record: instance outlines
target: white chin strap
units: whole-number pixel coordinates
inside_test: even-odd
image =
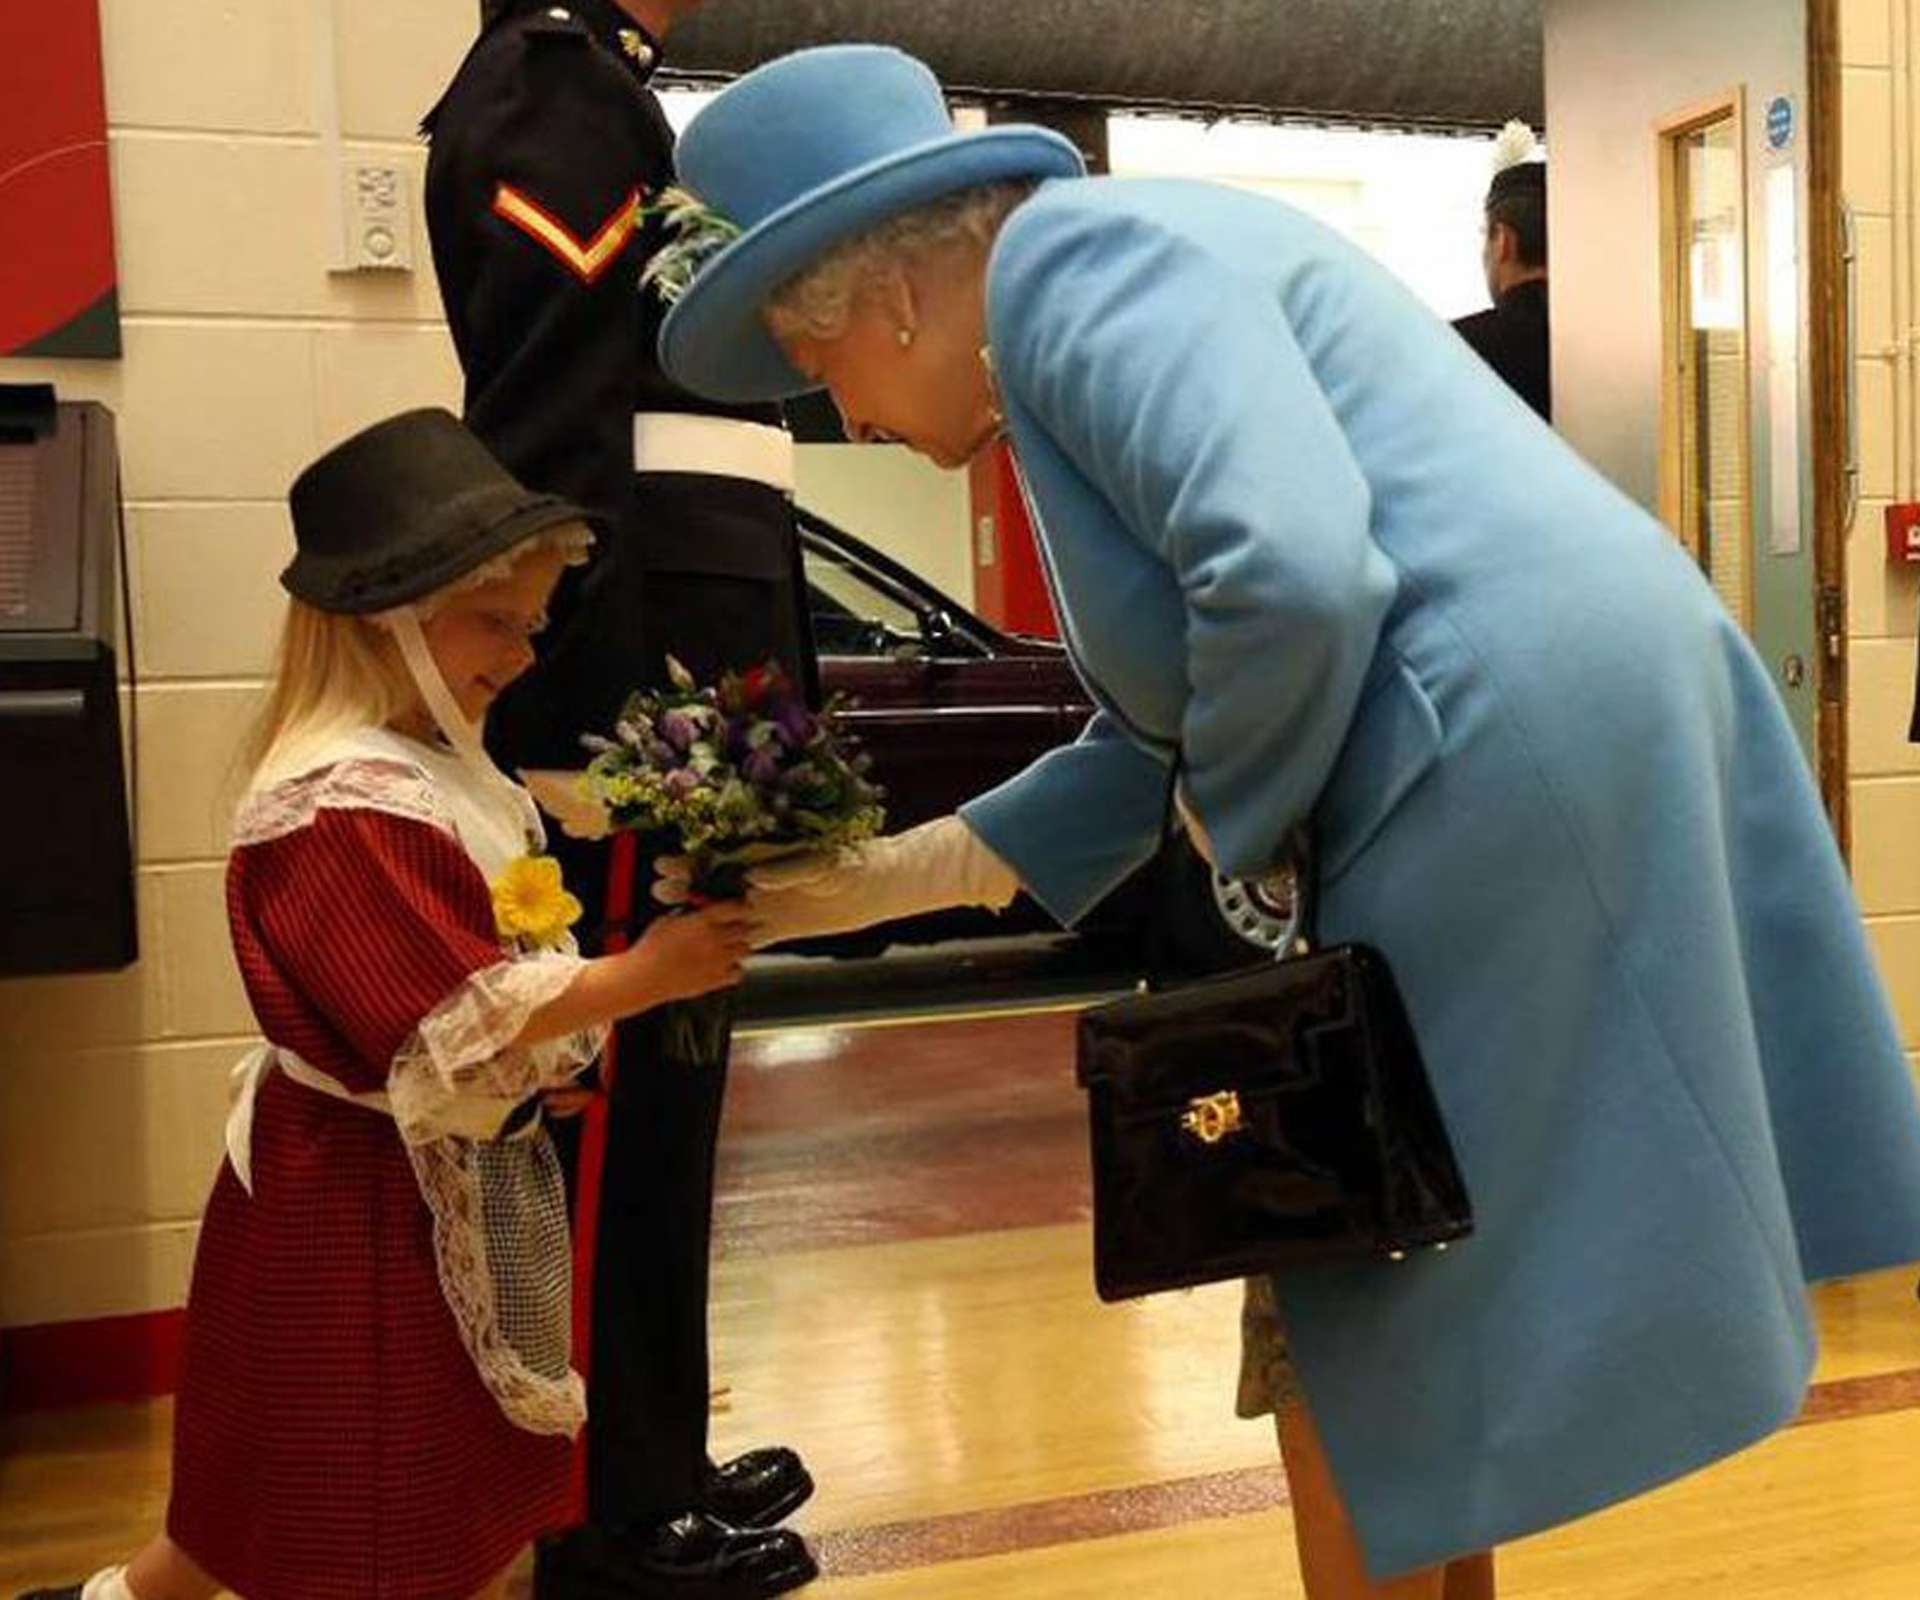
[[[479,725],[468,720],[457,704],[427,644],[416,609],[408,605],[383,614],[382,620],[391,628],[408,671],[438,729],[461,757],[490,776],[501,776],[485,750]]]
[[[544,848],[544,831],[537,809],[524,792],[496,765],[484,747],[481,725],[469,720],[460,709],[433,656],[425,638],[417,609],[409,605],[380,614],[379,620],[391,630],[410,675],[436,726],[463,763],[500,797],[524,848],[536,852]]]
[[[406,604],[379,618],[394,630],[401,658],[437,728],[465,759],[492,772],[498,771],[480,738],[480,725],[468,721],[440,672],[440,665],[426,645],[426,634],[420,633],[420,613]]]

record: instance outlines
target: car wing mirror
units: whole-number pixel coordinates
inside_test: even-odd
[[[939,655],[950,653],[955,640],[955,630],[951,615],[943,609],[930,608],[919,613],[921,640],[928,654]]]

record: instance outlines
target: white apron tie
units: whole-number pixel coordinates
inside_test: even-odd
[[[225,1132],[227,1155],[243,1187],[251,1194],[251,1133],[258,1088],[267,1072],[277,1067],[291,1079],[313,1090],[391,1116],[389,1098],[384,1092],[354,1093],[338,1080],[316,1068],[293,1053],[265,1041],[250,1051],[230,1071],[230,1110]]]

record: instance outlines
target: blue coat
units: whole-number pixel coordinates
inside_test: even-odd
[[[1008,221],[989,268],[989,332],[1009,426],[1027,477],[1069,644],[1101,709],[1082,739],[966,807],[966,819],[1060,918],[1071,922],[1157,846],[1171,754],[1226,871],[1259,873],[1295,818],[1313,817],[1322,865],[1321,937],[1377,945],[1398,975],[1477,1208],[1477,1235],[1445,1256],[1288,1275],[1277,1285],[1293,1355],[1373,1570],[1394,1574],[1547,1527],[1648,1489],[1756,1441],[1795,1415],[1815,1356],[1804,1283],[1920,1258],[1920,1106],[1816,790],[1763,666],[1671,534],[1589,468],[1388,275],[1331,232],[1275,202],[1177,181],[1050,183]]]

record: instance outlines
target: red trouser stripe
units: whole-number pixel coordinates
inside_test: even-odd
[[[573,1365],[585,1379],[591,1370],[593,1291],[599,1216],[606,1157],[610,1103],[617,1067],[618,1026],[610,1029],[599,1064],[599,1090],[586,1109],[579,1139],[574,1198],[572,1332]],[[606,931],[601,954],[614,954],[627,948],[637,874],[637,842],[632,832],[620,832],[612,840],[605,908]],[[573,1458],[573,1506],[575,1522],[588,1521],[588,1429],[583,1429],[575,1443]]]

